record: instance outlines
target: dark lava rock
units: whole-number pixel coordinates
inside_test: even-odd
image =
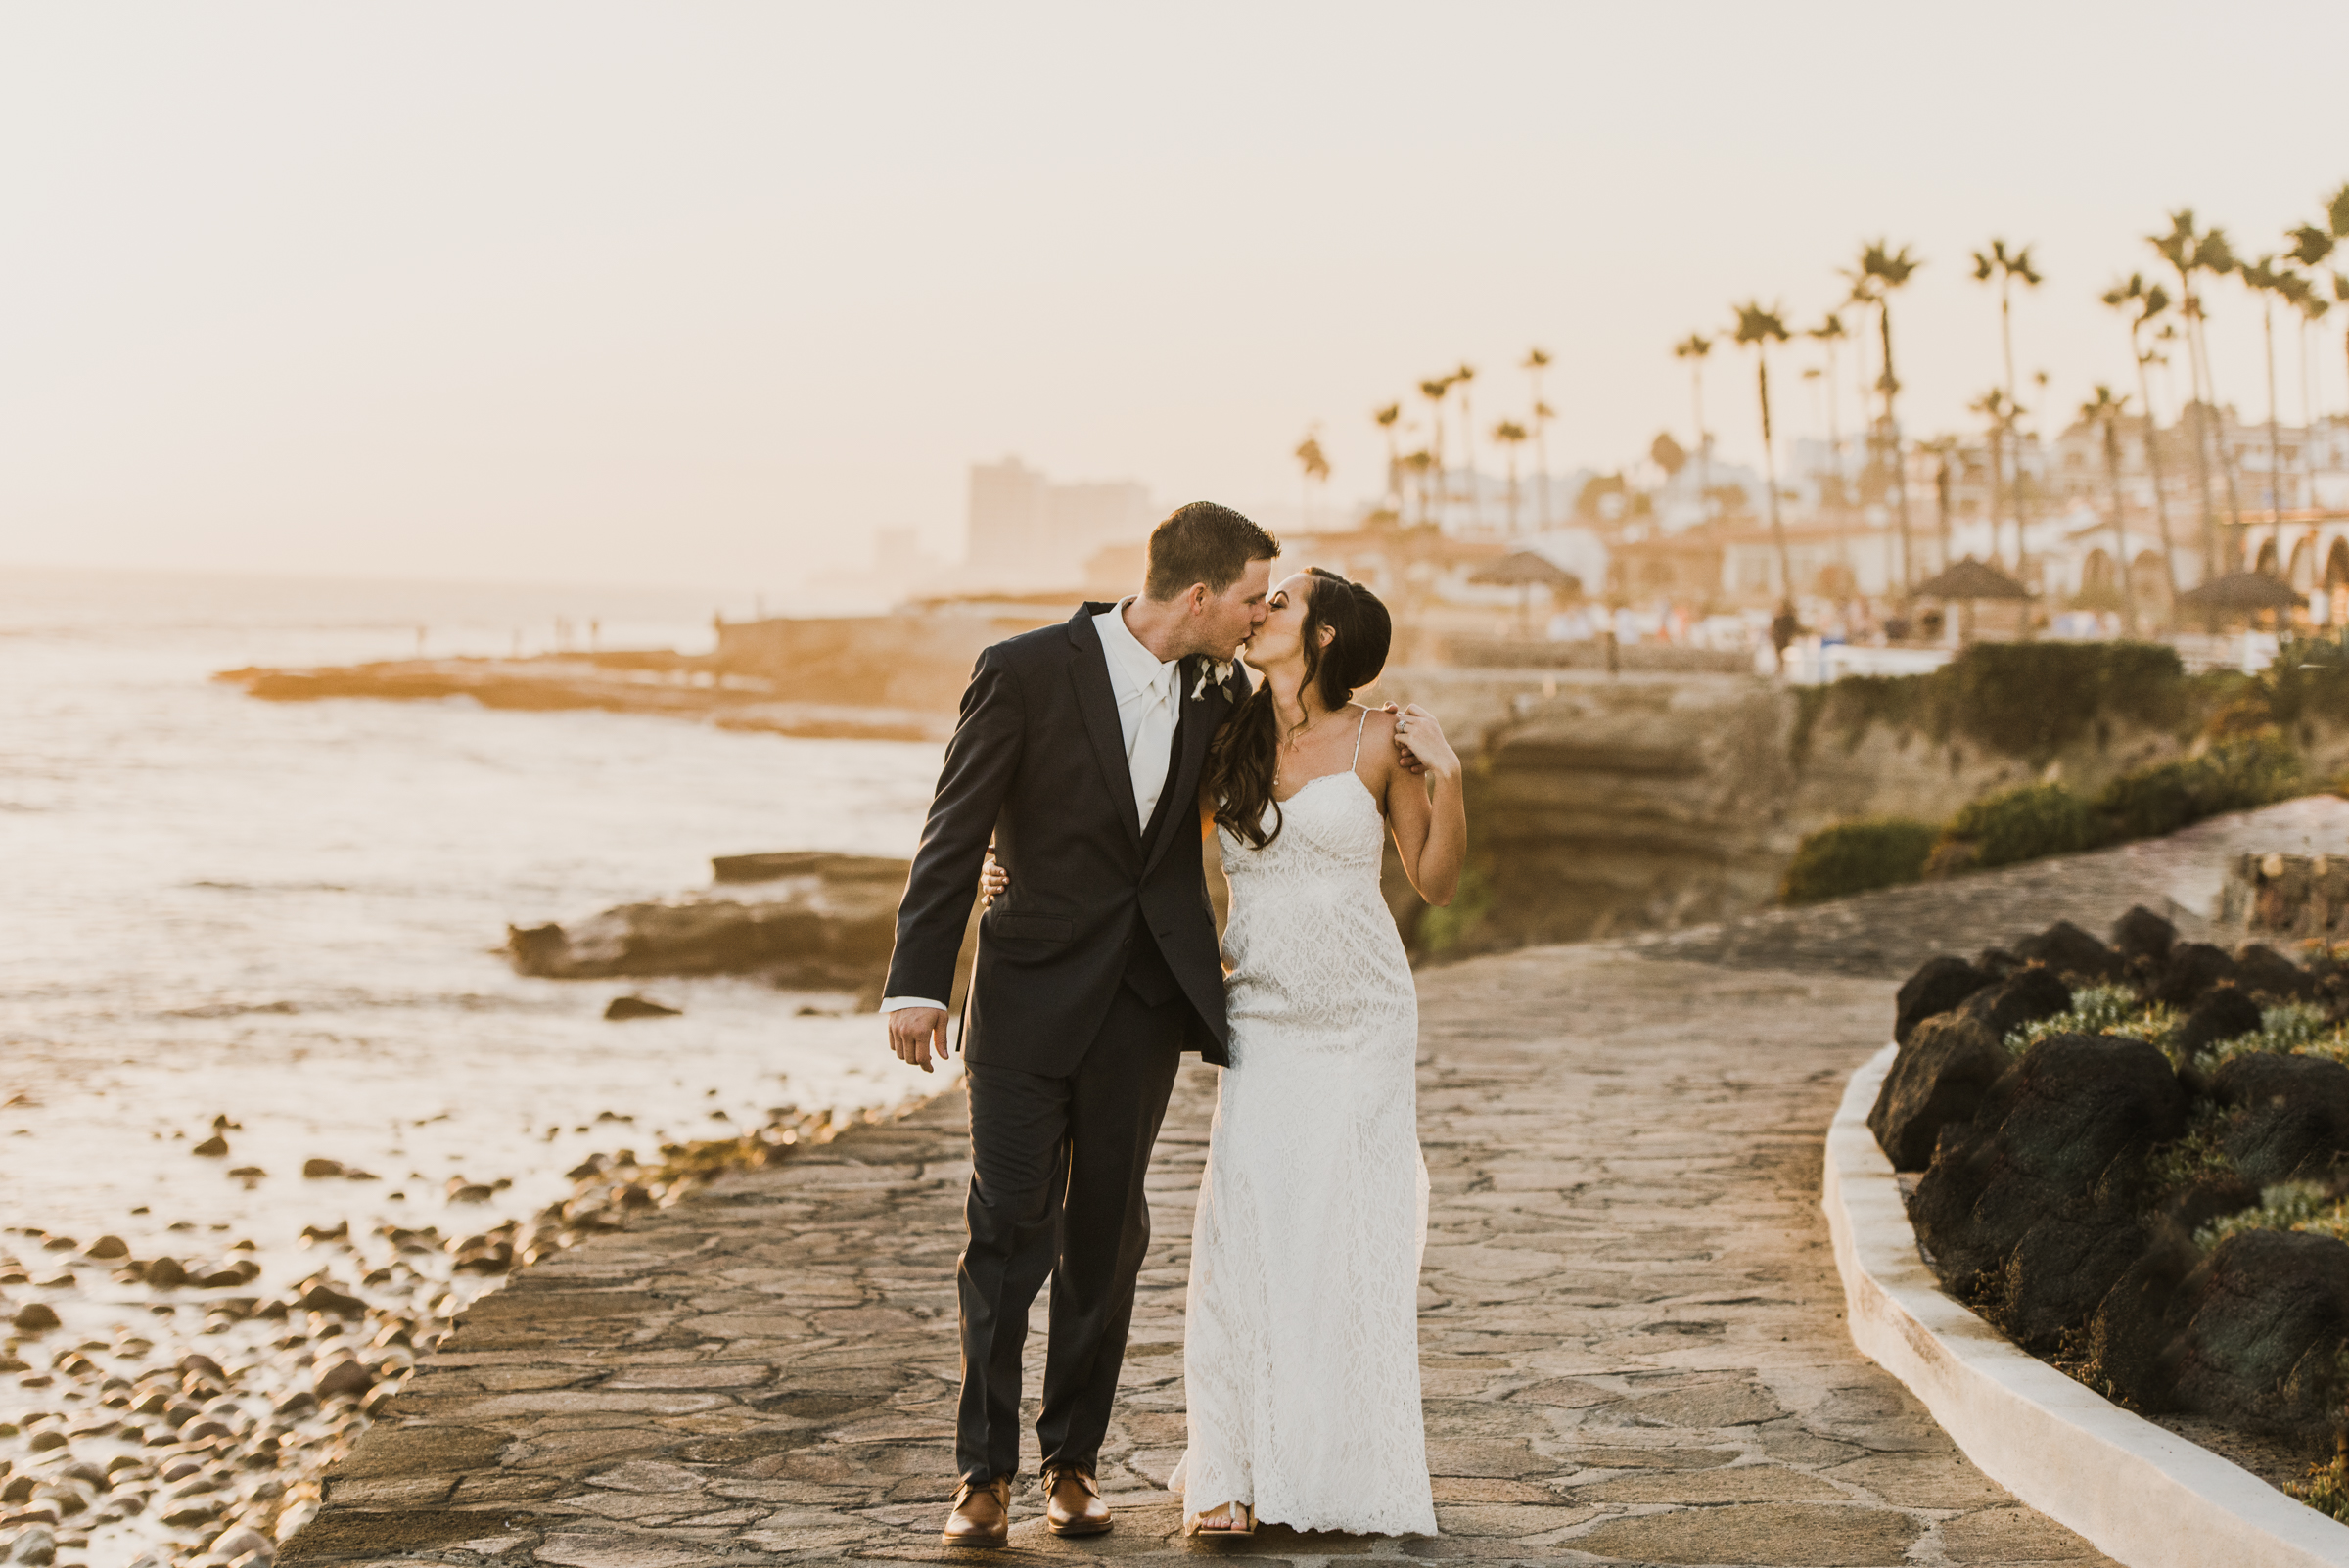
[[[1917,1027],[1927,1019],[1951,1010],[1994,982],[1993,976],[1958,957],[1944,955],[1927,960],[1901,988],[1896,998],[1895,1040],[1905,1046]]]
[[[2033,966],[2018,969],[1994,988],[1977,992],[1962,1005],[1963,1014],[1981,1021],[1999,1040],[2016,1029],[2066,1010],[2071,1004],[2071,990],[2048,968]]]
[[[2175,945],[2161,967],[2148,999],[2177,1007],[2190,1008],[2220,985],[2237,980],[2236,964],[2224,950],[2206,943],[2186,943]]]
[[[21,1308],[13,1316],[12,1323],[19,1332],[29,1334],[40,1334],[59,1327],[62,1321],[54,1309],[43,1303],[35,1302]]]
[[[2022,961],[2009,951],[1995,947],[1984,948],[1975,961],[1975,966],[1996,979],[2004,979],[2022,967]]]
[[[1986,1092],[2014,1063],[1995,1034],[1978,1018],[1945,1014],[1927,1019],[1900,1050],[1868,1118],[1868,1127],[1897,1171],[1919,1172],[1930,1166],[1943,1128],[1972,1120]]]
[[[2175,1040],[2183,1055],[2188,1058],[2214,1045],[2258,1031],[2262,1026],[2261,1008],[2246,992],[2232,986],[2223,986],[2210,992],[2194,1007],[2180,1027]]]
[[[2272,947],[2262,944],[2250,943],[2239,947],[2234,956],[2240,987],[2247,991],[2264,994],[2279,1001],[2303,1000],[2316,996],[2319,989],[2316,978]]]
[[[1917,1187],[1911,1218],[1946,1287],[1982,1309],[2027,1349],[2050,1346],[2064,1329],[2084,1323],[2149,1240],[2141,1214],[2148,1151],[2186,1130],[2188,1097],[2160,1050],[2144,1042],[2100,1036],[2054,1035],[2037,1044],[1986,1093],[1972,1123],[1953,1128]]]
[[[638,1019],[681,1016],[681,1010],[666,1006],[637,995],[630,994],[615,997],[608,1005],[603,1015],[605,1021],[624,1021]]]
[[[2166,960],[2176,941],[2177,933],[2174,923],[2139,904],[2116,921],[2112,929],[2111,946],[2125,959],[2144,959],[2158,964]]]
[[[2323,1058],[2248,1051],[2224,1062],[2212,1078],[2211,1097],[2237,1113],[2222,1143],[2243,1179],[2262,1187],[2288,1180],[2327,1180],[2349,1150],[2349,1067]]]
[[[2317,1437],[2332,1430],[2342,1395],[2339,1361],[2349,1328],[2349,1244],[2326,1235],[2253,1229],[2227,1238],[2181,1290],[2190,1310],[2177,1353],[2174,1392],[2177,1405],[2190,1411],[2255,1428]]]
[[[2058,921],[2044,931],[2015,945],[2014,954],[2023,961],[2039,963],[2059,976],[2068,976],[2090,984],[2112,981],[2126,972],[2125,960],[2088,932],[2068,921]]]

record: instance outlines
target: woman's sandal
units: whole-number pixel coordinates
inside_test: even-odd
[[[1255,1534],[1257,1523],[1252,1505],[1234,1502],[1221,1505],[1190,1519],[1187,1533],[1193,1536],[1211,1538],[1235,1537],[1250,1537]],[[1209,1524],[1209,1516],[1222,1512],[1229,1521],[1222,1524]]]

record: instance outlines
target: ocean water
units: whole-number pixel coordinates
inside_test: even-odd
[[[300,1232],[348,1223],[354,1274],[377,1227],[437,1225],[449,1236],[528,1216],[571,1190],[564,1173],[589,1154],[748,1130],[777,1107],[868,1109],[941,1086],[889,1057],[878,1022],[840,997],[793,996],[736,980],[645,981],[643,992],[684,1011],[680,1018],[606,1024],[602,1008],[632,983],[525,980],[494,953],[506,925],[580,916],[619,901],[708,886],[711,854],[791,848],[908,854],[939,764],[935,745],[734,734],[687,721],[622,715],[491,713],[467,702],[263,704],[207,678],[218,669],[411,656],[484,651],[549,647],[560,616],[576,643],[594,620],[602,646],[709,646],[711,601],[687,594],[0,572],[0,1261],[44,1277],[74,1255],[52,1241],[120,1235],[135,1256],[219,1261],[240,1241],[265,1272],[248,1296],[311,1274],[322,1261]],[[168,1336],[170,1309],[80,1263],[52,1285],[0,1278],[0,1317],[40,1299],[63,1315],[67,1334]],[[303,1178],[311,1157],[333,1158],[376,1179]],[[191,1154],[225,1117],[228,1157]],[[489,1201],[451,1205],[454,1185],[491,1186]],[[0,1417],[31,1399],[0,1382]]]

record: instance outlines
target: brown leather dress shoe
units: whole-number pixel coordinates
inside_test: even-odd
[[[1114,1523],[1109,1506],[1101,1499],[1095,1477],[1087,1470],[1072,1467],[1047,1467],[1042,1475],[1047,1493],[1046,1528],[1056,1536],[1076,1537],[1096,1535],[1110,1531]]]
[[[1008,1541],[1011,1477],[1000,1476],[982,1486],[965,1481],[958,1485],[949,1516],[942,1535],[942,1542],[949,1546],[1003,1547]]]

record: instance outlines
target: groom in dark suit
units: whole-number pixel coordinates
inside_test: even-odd
[[[1022,1353],[1033,1297],[1052,1277],[1043,1399],[1037,1426],[1050,1530],[1071,1536],[1111,1528],[1093,1474],[1112,1408],[1149,1227],[1144,1176],[1183,1049],[1221,1065],[1227,1040],[1222,971],[1204,878],[1197,798],[1210,740],[1248,690],[1230,662],[1263,622],[1276,540],[1234,510],[1196,502],[1173,512],[1150,535],[1144,593],[1114,606],[1088,602],[1070,620],[989,647],[976,664],[900,907],[884,1007],[896,1055],[925,1071],[947,1051],[945,999],[990,840],[1014,880],[983,917],[961,1038],[969,1088],[974,1169],[967,1201],[968,1243],[958,1270],[962,1372],[955,1455],[960,1479],[943,1538],[948,1545],[1003,1545],[1018,1456]]]

